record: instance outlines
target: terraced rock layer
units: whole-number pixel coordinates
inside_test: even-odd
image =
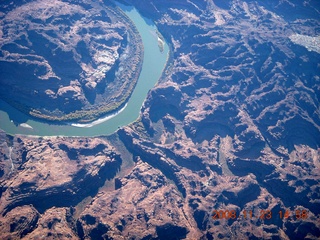
[[[36,117],[54,121],[77,121],[84,122],[91,121],[108,112],[112,112],[123,106],[128,99],[138,79],[142,64],[143,48],[141,39],[133,23],[111,2],[102,3],[94,1],[27,1],[27,3],[6,1],[0,4],[2,11],[0,29],[1,38],[0,43],[0,97],[15,107]]]
[[[103,138],[34,138],[1,134],[0,169],[1,184],[0,227],[5,236],[40,237],[72,237],[82,239],[317,239],[320,235],[320,164],[319,53],[310,50],[310,41],[306,46],[292,42],[290,37],[295,34],[316,38],[319,34],[319,4],[315,1],[203,1],[129,1],[143,14],[153,18],[161,33],[171,45],[171,54],[169,62],[159,83],[150,93],[143,107],[139,121],[121,129],[114,135]],[[238,218],[213,219],[213,210],[230,211],[235,209]],[[54,203],[38,204],[31,199],[49,199],[69,199]],[[272,212],[270,219],[260,217],[262,210]],[[289,216],[280,218],[279,211],[289,211]],[[18,211],[24,211],[26,218],[21,221]]]

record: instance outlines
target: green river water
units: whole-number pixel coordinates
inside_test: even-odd
[[[163,70],[166,64],[167,58],[169,53],[169,49],[167,44],[164,45],[164,50],[162,53],[158,46],[158,42],[156,32],[156,27],[153,22],[142,17],[135,8],[129,7],[119,4],[118,5],[134,23],[140,33],[144,47],[144,59],[142,69],[136,86],[130,98],[125,107],[116,114],[98,120],[90,124],[78,125],[62,125],[52,124],[32,119],[28,116],[20,112],[1,100],[0,103],[0,128],[10,134],[19,134],[43,136],[91,136],[108,135],[114,133],[118,128],[129,124],[135,121],[139,116],[140,110],[149,90],[153,87],[161,76]]]

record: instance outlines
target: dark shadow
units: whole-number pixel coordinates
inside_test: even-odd
[[[282,157],[287,158],[287,156],[282,154],[276,150],[280,146],[284,146],[290,153],[295,149],[295,145],[307,145],[313,149],[318,149],[320,145],[320,133],[316,125],[302,118],[302,117],[298,115],[287,121],[286,121],[282,135],[282,138],[278,139],[271,135],[271,134],[265,127],[261,127],[260,130],[265,137],[266,141],[275,154]],[[272,132],[275,132],[279,129],[276,129]],[[281,129],[278,130],[281,132]]]
[[[149,18],[143,17],[142,17],[146,24],[150,26],[155,26],[154,22]]]
[[[222,8],[226,10],[230,9],[231,5],[232,5],[232,1],[228,0],[215,0],[214,3],[216,5],[220,8]]]
[[[187,228],[183,227],[177,226],[167,223],[167,224],[161,226],[157,226],[156,228],[156,232],[158,236],[158,239],[175,240],[181,239],[185,239],[188,232],[189,232]]]
[[[286,21],[287,22],[293,22],[297,20],[298,19],[309,19],[313,18],[315,19],[319,19],[319,14],[318,9],[320,9],[320,2],[316,0],[310,0],[307,5],[306,3],[305,5],[303,1],[294,1],[294,4],[290,5],[292,4],[289,2],[284,1],[279,4],[279,2],[277,1],[259,1],[259,5],[261,5],[267,9],[267,10],[275,13],[283,17]],[[310,5],[315,7],[311,8]]]
[[[169,104],[165,104],[165,105],[160,102],[154,102],[150,108],[150,118],[152,122],[156,122],[168,114],[171,116],[172,116],[177,119],[182,120],[183,118],[183,116],[177,107],[173,105]]]
[[[304,191],[300,192],[296,192],[296,188],[289,185],[290,179],[283,180],[279,178],[277,178],[279,174],[273,165],[269,165],[253,160],[243,160],[238,158],[238,159],[233,160],[233,165],[229,164],[228,166],[232,173],[238,176],[245,176],[251,173],[255,175],[258,182],[260,186],[266,188],[274,197],[278,197],[287,207],[294,207],[299,205],[309,209],[315,214],[320,214],[320,204],[315,202],[311,202],[309,197],[307,197],[308,193],[312,192],[311,187],[312,185],[308,186]],[[309,183],[312,184],[312,182]]]
[[[6,112],[8,115],[10,120],[17,126],[21,124],[22,123],[26,123],[30,118],[29,116],[21,112],[4,101],[2,100],[0,100],[0,110]],[[2,122],[1,125],[3,124]],[[5,128],[4,126],[3,128]]]
[[[118,0],[120,1],[116,1],[116,5],[122,9],[122,11],[131,11],[135,9],[133,6],[128,4],[124,1]],[[109,3],[110,1],[105,0],[105,2]]]
[[[193,216],[196,222],[198,227],[201,231],[205,231],[207,228],[209,216],[207,212],[206,211],[197,209],[197,210],[194,211]]]
[[[223,201],[227,204],[231,204],[229,203],[236,205],[240,207],[240,209],[243,209],[246,203],[250,202],[257,199],[260,194],[261,190],[258,184],[251,184],[244,188],[240,191],[236,193],[235,192],[223,191],[222,193],[224,197],[225,201]]]
[[[233,138],[234,134],[233,131],[226,125],[221,124],[216,122],[208,122],[203,121],[197,128],[197,129],[194,136],[192,137],[192,141],[196,143],[200,143],[206,140],[210,141],[215,135],[219,135],[222,139],[223,138],[227,136],[232,136]],[[189,136],[191,136],[190,131],[188,135]]]
[[[92,239],[101,240],[99,239],[103,240],[106,238],[102,237],[102,235],[106,234],[110,229],[103,224],[101,223],[99,223],[97,227],[91,230],[89,234],[90,238]]]
[[[316,226],[314,223],[306,221],[298,222],[297,220],[296,222],[290,221],[286,221],[284,224],[286,230],[285,234],[286,233],[290,240],[291,239],[311,239],[306,236],[310,234],[311,234],[315,236],[314,240],[315,239],[319,239],[320,235],[320,233],[319,226]]]
[[[232,164],[228,164],[230,171],[234,174],[238,176],[245,176],[249,174],[249,173],[253,173],[256,177],[259,182],[261,182],[265,179],[267,175],[269,175],[275,171],[275,167],[272,165],[267,165],[259,161],[255,161],[243,160],[239,158],[232,160]]]
[[[146,151],[140,146],[142,145],[134,144],[133,141],[132,137],[127,135],[123,129],[120,129],[118,132],[119,138],[124,144],[128,150],[132,153],[134,157],[140,157],[142,161],[146,162],[154,168],[160,170],[165,177],[173,181],[184,198],[186,197],[186,190],[185,188],[178,177],[177,177],[176,173],[178,170],[174,166],[169,164],[168,162],[161,160],[161,155]],[[151,142],[149,146],[150,147],[155,148],[155,147]]]
[[[60,145],[59,143],[59,148],[67,153],[69,159],[72,160],[77,160],[79,155],[86,156],[94,156],[99,153],[103,151],[105,149],[105,145],[101,144],[99,144],[93,148],[91,149],[82,148],[78,149],[70,148],[66,145],[62,143]]]
[[[119,170],[122,163],[122,159],[118,155],[114,156],[116,160],[115,162],[107,162],[104,166],[100,168],[99,172],[94,176],[90,175],[82,168],[73,178],[74,179],[65,185],[53,187],[52,189],[47,189],[39,191],[33,191],[35,186],[33,184],[29,185],[20,186],[20,193],[28,193],[28,195],[23,195],[27,197],[17,198],[7,205],[3,213],[3,217],[8,212],[14,208],[18,206],[27,205],[32,204],[36,208],[38,212],[42,214],[48,209],[54,207],[66,207],[75,206],[79,203],[85,198],[89,196],[94,197],[98,192],[99,188],[103,186],[106,180],[113,179]]]
[[[95,89],[89,89],[86,87],[83,88],[85,96],[89,103],[93,105],[95,103],[96,95],[97,95]]]
[[[202,159],[197,156],[193,155],[192,154],[189,158],[185,158],[179,155],[177,155],[173,152],[170,150],[165,148],[161,148],[161,149],[165,154],[167,156],[175,161],[177,165],[190,169],[192,171],[196,171],[205,170],[206,172],[206,166],[202,161]]]

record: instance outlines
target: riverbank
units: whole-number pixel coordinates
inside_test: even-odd
[[[137,120],[139,116],[142,105],[146,98],[149,91],[163,76],[163,71],[167,69],[167,61],[170,57],[169,50],[169,46],[165,43],[163,52],[161,53],[158,46],[158,40],[150,33],[156,31],[156,27],[150,20],[142,18],[136,9],[119,4],[119,6],[134,23],[142,39],[144,51],[142,66],[141,72],[135,88],[132,93],[127,102],[117,110],[113,111],[111,119],[109,114],[99,117],[107,121],[101,121],[97,124],[92,122],[81,124],[88,124],[93,126],[88,127],[84,127],[86,125],[80,125],[81,127],[71,126],[79,123],[70,121],[70,125],[57,124],[53,124],[49,122],[36,120],[27,115],[20,112],[16,109],[5,103],[0,101],[0,120],[1,124],[0,128],[12,135],[17,134],[40,136],[69,136],[73,137],[80,136],[100,136],[109,135],[117,131],[119,127],[125,126]],[[22,123],[26,123],[32,127],[32,129],[24,128],[18,125]]]
[[[0,91],[1,99],[20,111],[35,118],[53,122],[72,122],[86,123],[91,122],[105,115],[117,111],[122,108],[129,99],[137,83],[143,64],[144,49],[141,37],[135,25],[120,8],[115,5],[98,3],[93,1],[88,4],[92,7],[87,11],[83,11],[84,3],[80,1],[76,4],[77,8],[76,12],[67,12],[67,9],[76,5],[71,3],[57,6],[65,10],[67,14],[59,16],[62,14],[49,8],[46,10],[55,17],[63,19],[61,30],[57,30],[58,23],[50,20],[37,25],[38,31],[35,35],[31,27],[24,29],[23,33],[28,37],[29,45],[21,43],[25,50],[8,49],[6,56],[0,56],[1,67],[7,70],[0,73],[1,80]],[[29,12],[30,18],[22,16],[20,22],[33,25],[31,20],[40,18],[36,13],[47,6],[39,3],[34,6],[28,2],[25,7],[33,6],[34,10]],[[21,40],[16,38],[8,33],[2,37],[12,45]],[[17,7],[8,12],[4,13],[4,18],[21,11],[21,7]],[[76,15],[86,16],[77,21],[77,31],[70,31],[75,25]],[[9,47],[5,44],[0,44],[2,52]],[[98,18],[96,17],[95,10],[104,13]],[[70,35],[70,39],[64,43],[66,34]],[[6,27],[11,28],[9,17]],[[44,51],[45,46],[53,51]],[[10,55],[14,55],[16,60],[11,60]],[[32,53],[34,57],[28,57]]]

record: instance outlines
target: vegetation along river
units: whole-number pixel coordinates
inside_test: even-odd
[[[160,51],[156,32],[157,30],[153,22],[142,17],[135,8],[117,4],[127,15],[133,22],[137,28],[141,36],[144,47],[144,57],[142,69],[136,86],[132,94],[125,107],[119,110],[116,114],[110,115],[89,124],[84,124],[60,125],[47,123],[42,121],[38,121],[29,117],[2,101],[0,101],[0,128],[10,134],[19,134],[43,136],[88,136],[109,135],[116,131],[119,127],[127,125],[134,121],[138,118],[142,104],[146,97],[149,90],[154,86],[161,75],[166,63],[169,52],[168,46],[164,42],[164,48],[162,52]]]

